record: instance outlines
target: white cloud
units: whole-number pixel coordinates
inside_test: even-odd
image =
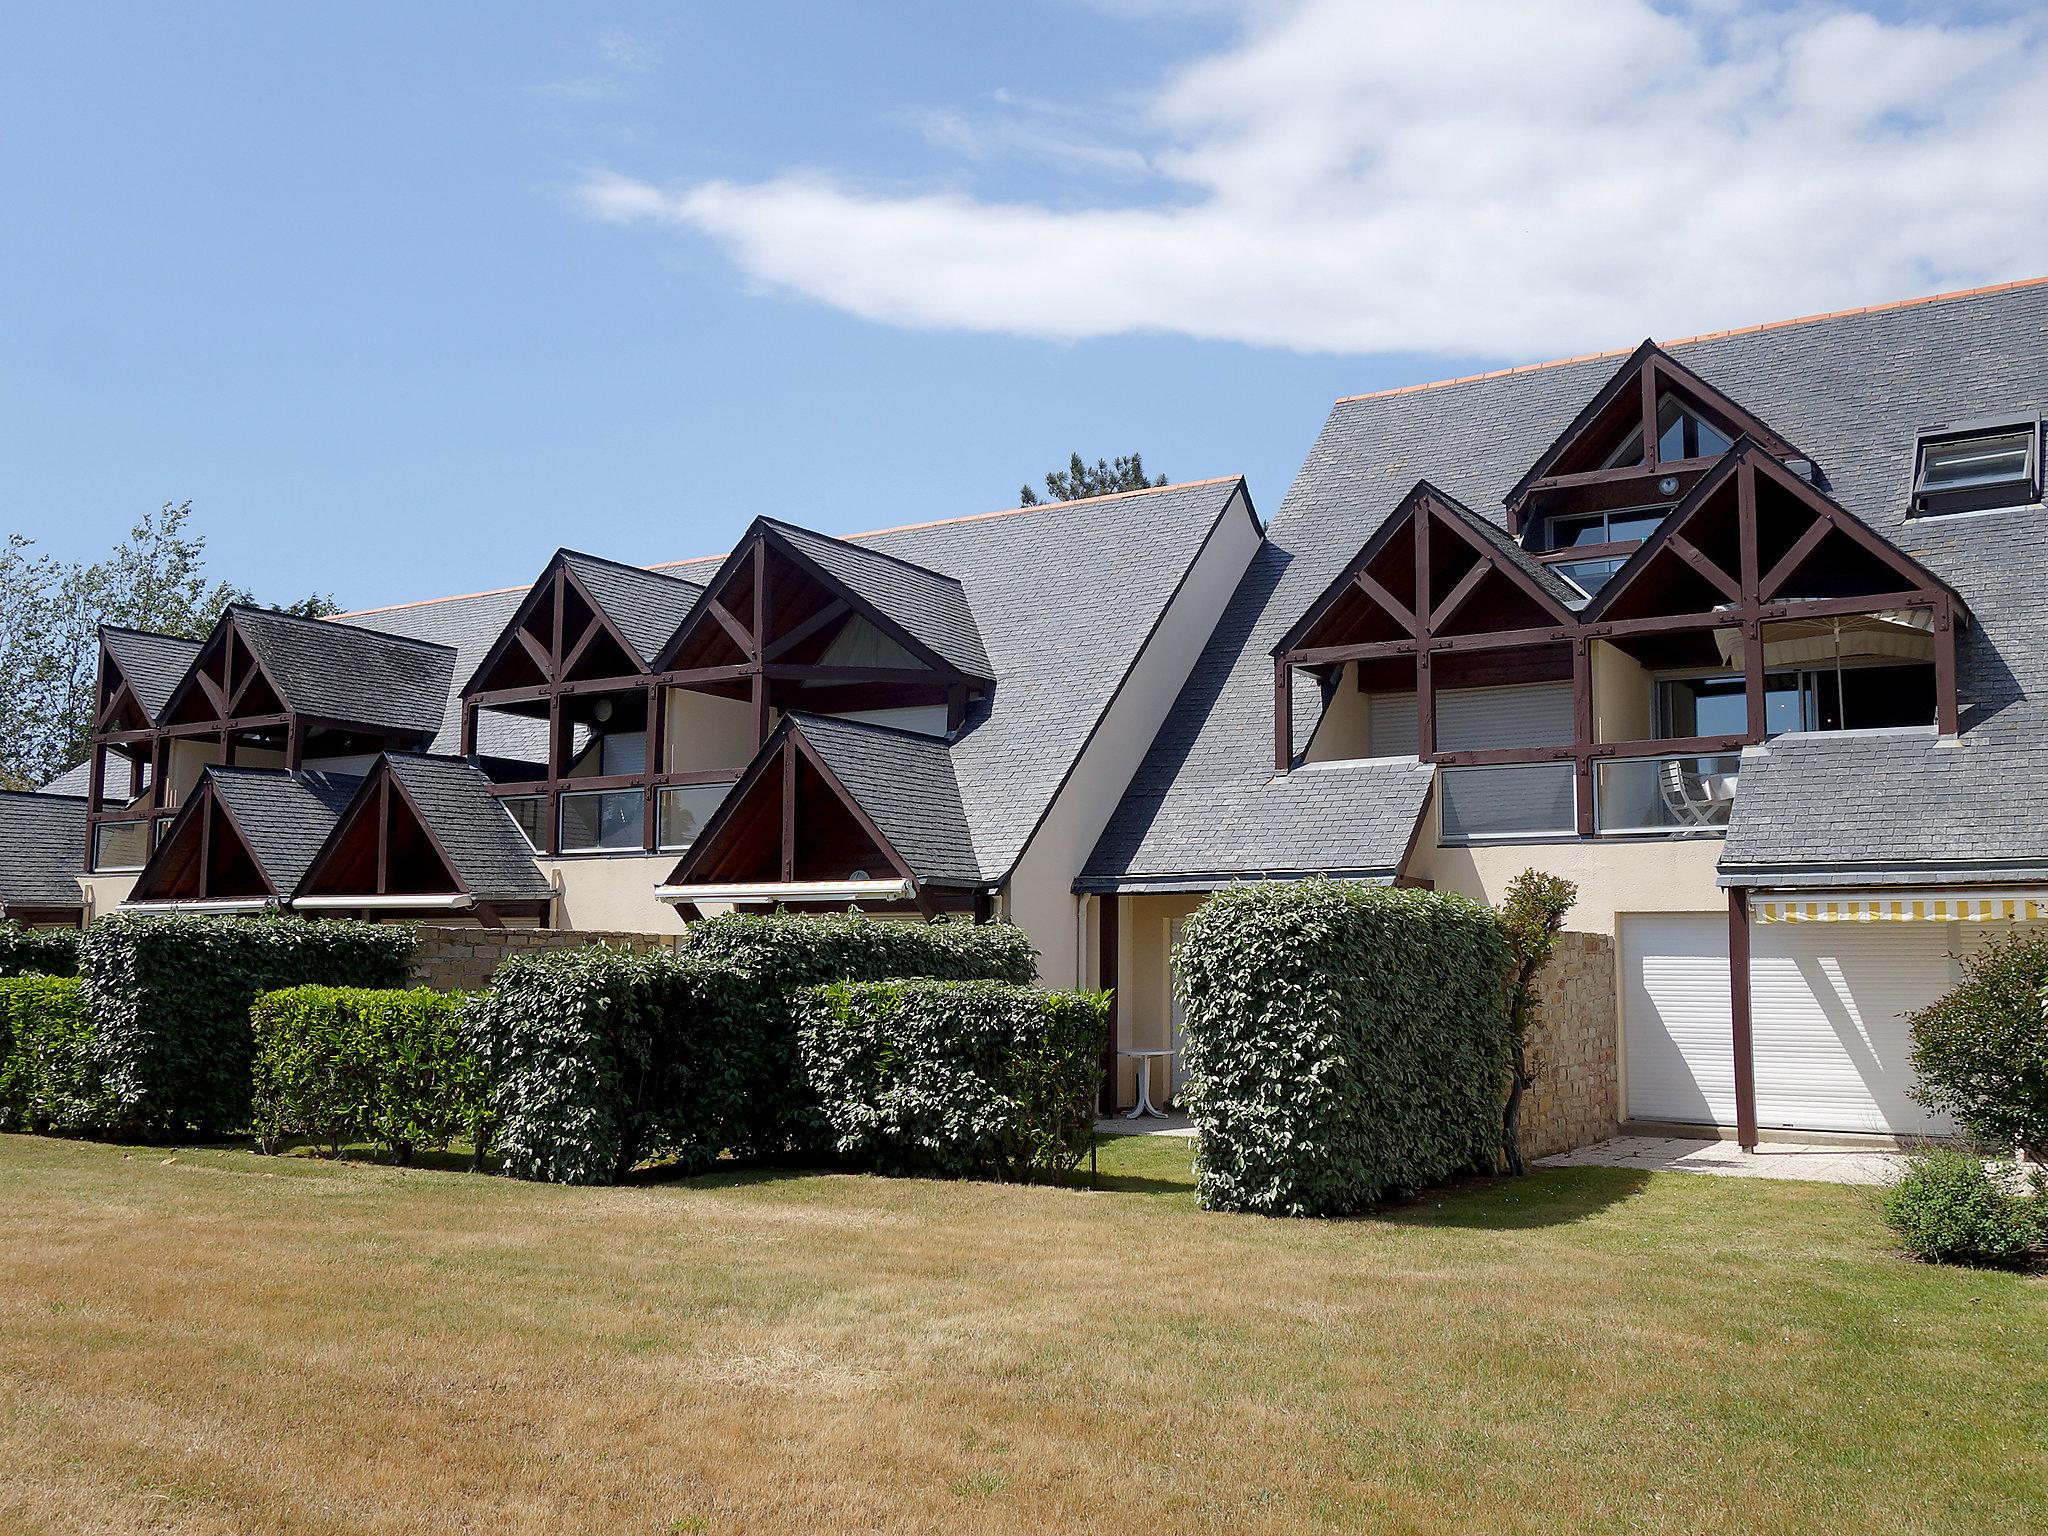
[[[1770,10],[1718,1],[1661,10],[1639,0],[1461,0],[1369,7],[1347,0],[1249,4],[1232,47],[1177,71],[1148,96],[1121,144],[1053,137],[1025,146],[1080,170],[1115,166],[1140,183],[1127,202],[1089,207],[985,200],[961,192],[877,193],[839,176],[799,168],[770,180],[666,187],[604,171],[579,188],[580,206],[597,218],[675,226],[721,243],[750,282],[888,324],[1071,339],[1150,331],[1309,350],[1517,355],[1577,349],[2025,275],[2048,269],[2048,155],[2041,150],[2041,102],[2048,97],[2048,20],[2037,13],[1970,24],[1885,19],[1845,9]],[[988,142],[966,117],[935,117],[926,131],[964,151]]]

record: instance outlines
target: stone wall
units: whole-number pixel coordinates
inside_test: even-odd
[[[1525,1159],[1551,1155],[1606,1139],[1617,1132],[1619,1098],[1615,943],[1610,935],[1567,931],[1559,935],[1551,963],[1537,980],[1541,1012],[1530,1034],[1529,1057],[1534,1083],[1523,1098],[1519,1140]]]
[[[416,925],[419,940],[413,963],[413,983],[442,990],[474,990],[486,987],[499,964],[515,955],[581,947],[596,942],[636,952],[674,948],[682,934],[662,935],[574,930],[464,927]]]

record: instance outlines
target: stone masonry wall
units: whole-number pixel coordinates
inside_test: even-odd
[[[681,936],[551,929],[416,926],[419,939],[413,962],[413,984],[444,990],[475,990],[485,988],[500,963],[515,955],[580,947],[597,942],[636,953],[674,948]]]
[[[1525,1160],[1556,1154],[1612,1137],[1618,1128],[1617,968],[1614,939],[1608,935],[1567,931],[1559,935],[1551,963],[1537,979],[1540,1015],[1530,1032],[1529,1057],[1534,1083],[1523,1099],[1519,1140]]]

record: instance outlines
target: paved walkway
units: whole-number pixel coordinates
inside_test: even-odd
[[[1608,1166],[1746,1177],[1774,1178],[1875,1186],[1892,1182],[1903,1167],[1904,1154],[1895,1151],[1797,1143],[1761,1142],[1754,1153],[1744,1154],[1736,1143],[1727,1141],[1647,1136],[1624,1136],[1537,1161],[1543,1167]]]
[[[1197,1133],[1186,1115],[1171,1114],[1160,1117],[1147,1116],[1134,1120],[1126,1118],[1120,1113],[1114,1116],[1097,1120],[1096,1131],[1098,1135],[1139,1135],[1193,1138]]]

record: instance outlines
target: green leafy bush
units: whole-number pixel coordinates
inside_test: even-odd
[[[2016,934],[1987,946],[1963,960],[1963,980],[1943,998],[1911,1018],[1916,1099],[1955,1122],[1987,1146],[2024,1149],[2037,1160],[2048,1160],[2048,936]]]
[[[1173,956],[1185,1003],[1186,1100],[1201,1135],[1197,1196],[1209,1208],[1293,1215],[1350,1213],[1467,1171],[1493,1169],[1509,1067],[1507,1006],[1513,960],[1500,920],[1481,905],[1452,895],[1321,881],[1243,886],[1217,893],[1190,918]]]
[[[309,986],[265,992],[252,1005],[253,1063],[252,1125],[262,1151],[273,1153],[292,1141],[310,1142],[337,1156],[345,1145],[368,1140],[398,1164],[408,1163],[419,1148],[445,1149],[458,1136],[468,1139],[480,1162],[489,1141],[489,1094],[479,1061],[460,1039],[459,1021],[470,995],[425,989],[379,990]]]
[[[497,970],[491,992],[465,1014],[464,1034],[494,1083],[499,1145],[507,1171],[518,1177],[573,1183],[615,1182],[640,1161],[661,1159],[700,1169],[728,1150],[747,1157],[821,1148],[828,1142],[822,1116],[802,1074],[796,1046],[795,995],[814,983],[923,975],[1029,981],[1036,967],[1028,942],[1015,929],[885,924],[857,917],[724,917],[693,926],[676,953],[630,954],[600,946],[513,958]]]
[[[13,922],[0,921],[0,978],[36,976],[76,977],[79,973],[78,955],[80,935],[76,929],[39,930],[26,928]]]
[[[799,1039],[804,1067],[842,1157],[882,1172],[1052,1183],[1067,1174],[1090,1149],[1108,1025],[1109,995],[1047,992],[1006,983],[914,980],[829,985],[804,994]]]
[[[786,1151],[816,1154],[826,1150],[831,1137],[798,1057],[796,995],[815,985],[920,978],[957,981],[988,980],[1028,986],[1036,980],[1036,952],[1021,929],[1005,924],[919,924],[875,921],[855,911],[842,914],[730,915],[690,925],[682,952],[743,970],[759,978],[763,992],[748,1011],[744,1027],[761,1031],[749,1063],[756,1076],[742,1103],[728,1146],[742,1155],[771,1155]]]
[[[2012,1264],[2048,1238],[2048,1199],[2036,1170],[2030,1194],[2021,1192],[2015,1172],[2007,1165],[1989,1169],[1981,1157],[1952,1147],[1918,1153],[1909,1159],[1905,1174],[1883,1194],[1884,1213],[1908,1253],[1931,1262],[1995,1265]]]
[[[86,1131],[102,1128],[114,1118],[114,1108],[93,1050],[94,1034],[83,1004],[81,983],[77,979],[32,976],[0,980],[0,1129]]]
[[[308,921],[285,917],[228,918],[113,912],[87,929],[80,950],[86,1005],[97,1035],[96,1047],[124,1124],[147,1135],[219,1135],[249,1124],[252,1047],[250,1008],[261,992],[308,984],[393,988],[405,985],[415,936],[409,928],[340,921]]]

